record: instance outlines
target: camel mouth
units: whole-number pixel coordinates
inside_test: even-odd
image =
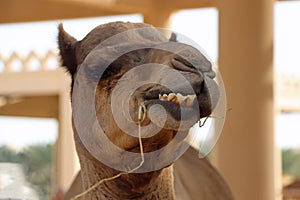
[[[143,101],[145,106],[146,106],[147,110],[152,117],[150,116],[151,120],[157,125],[162,128],[170,130],[188,130],[192,126],[200,119],[200,115],[199,111],[200,109],[198,100],[199,98],[199,94],[191,94],[187,93],[182,90],[182,92],[172,92],[167,90],[161,89],[156,90],[148,91],[144,97]],[[161,116],[166,116],[163,120]],[[152,109],[154,106],[156,109]],[[153,111],[151,113],[151,108]]]
[[[168,94],[159,94],[159,100],[163,101],[167,101],[175,104],[176,105],[180,105],[188,107],[190,107],[194,104],[196,97],[196,95],[183,95],[180,93],[174,94],[176,93],[170,93]]]
[[[193,116],[194,114],[195,116],[195,111],[199,110],[199,105],[197,99],[197,95],[193,94],[184,95],[180,93],[167,93],[169,94],[163,93],[165,94],[158,94],[156,98],[150,99],[145,100],[145,105],[150,108],[151,105],[160,105],[166,110],[168,115],[177,121],[187,120]]]
[[[188,89],[184,87],[179,86],[173,88],[177,89],[172,91],[162,86],[157,85],[144,90],[142,97],[144,104],[149,112],[153,106],[155,108],[150,114],[154,116],[149,119],[162,128],[174,130],[187,130],[191,127],[198,121],[202,118],[210,116],[216,106],[219,99],[219,91],[217,83],[210,77],[204,76],[203,82],[199,83],[192,84],[193,91],[188,91]]]

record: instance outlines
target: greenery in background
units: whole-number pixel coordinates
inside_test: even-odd
[[[282,150],[282,165],[283,173],[288,174],[292,176],[298,177],[299,179],[300,175],[300,149],[286,149]]]
[[[51,185],[53,177],[54,177],[53,172],[53,157],[54,145],[50,144],[44,145],[36,145],[27,147],[22,150],[18,152],[8,147],[4,146],[0,146],[0,162],[5,162],[18,163],[22,164],[26,178],[31,183],[33,187],[38,193],[41,199],[45,200],[50,199],[51,189]]]
[[[8,147],[4,146],[0,146],[0,162],[7,162],[18,163],[22,164],[24,171],[28,181],[32,184],[34,188],[38,193],[41,199],[45,200],[50,199],[51,191],[51,185],[53,181],[54,175],[53,164],[53,160],[54,144],[48,144],[46,145],[38,145],[30,146],[25,148],[21,151],[16,151]],[[283,149],[282,152],[282,163],[283,173],[291,175],[291,176],[300,177],[300,149],[297,150],[293,149]]]

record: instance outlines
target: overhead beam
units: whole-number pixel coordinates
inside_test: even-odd
[[[1,1],[0,6],[0,23],[6,23],[27,22],[51,20],[68,19],[81,18],[94,17],[118,15],[124,14],[141,13],[143,14],[151,12],[154,8],[158,7],[163,10],[170,10],[174,11],[182,9],[188,9],[208,7],[215,7],[215,0],[184,0],[186,1],[178,0],[166,0],[162,1],[156,0],[101,0],[103,1],[95,0],[12,0],[8,1]]]
[[[0,106],[0,115],[7,116],[15,116],[28,117],[49,118],[58,118],[58,96],[54,95],[52,96],[38,96],[16,97],[12,97],[8,100],[6,105]]]
[[[121,12],[112,10],[104,9],[100,6],[94,6],[83,3],[79,4],[64,0],[60,1],[46,0],[10,0],[8,1],[1,1],[0,6],[0,23],[5,23],[28,22],[38,21],[53,20],[66,19],[83,18],[100,16],[104,16],[125,14],[129,12]]]
[[[0,73],[0,96],[13,96],[17,95],[19,96],[40,95],[50,95],[57,94],[61,89],[62,85],[69,84],[70,82],[69,78],[65,72],[61,69],[56,69],[58,70],[48,71],[27,72],[11,73]]]
[[[176,11],[183,9],[191,9],[213,7],[217,7],[217,0],[211,0],[159,0],[9,0],[9,1],[0,1],[0,23],[8,23],[27,22],[51,20],[70,19],[81,18],[96,17],[117,15],[137,13],[146,14],[146,15],[157,7],[163,10]],[[279,1],[291,1],[289,0],[276,0]]]
[[[149,5],[148,3],[142,4],[145,6],[140,6],[140,4],[133,1],[130,1],[126,3],[125,0],[120,1],[114,0],[64,0],[46,0],[46,1],[62,3],[63,2],[70,5],[75,5],[80,7],[91,8],[96,8],[109,13],[129,14],[134,13],[140,13],[148,9]],[[143,0],[140,1],[144,2]],[[151,1],[150,4],[152,4]]]
[[[176,10],[187,9],[205,8],[210,7],[216,7],[216,0],[178,0],[163,0],[165,1],[158,0],[154,0],[155,4],[166,9]]]
[[[196,0],[162,0],[116,0],[115,2],[115,6],[129,6],[136,9],[135,10],[135,11],[146,12],[153,9],[154,8],[159,8],[163,10],[172,10],[191,9],[209,7],[215,7],[216,5],[216,1],[214,0],[200,0],[202,1]],[[95,0],[88,0],[91,1],[97,1]]]
[[[209,7],[215,7],[216,5],[216,1],[214,0],[183,0],[185,1],[179,0],[162,0],[164,1],[158,0],[101,0],[103,1],[95,0],[61,0],[67,2],[72,2],[72,4],[83,4],[89,6],[97,7],[101,7],[104,9],[109,10],[113,10],[119,12],[139,13],[143,13],[158,7],[165,10],[172,10],[189,9]],[[54,1],[62,1],[60,0],[51,0]]]

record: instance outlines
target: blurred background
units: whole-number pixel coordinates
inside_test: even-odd
[[[5,197],[14,189],[14,198],[22,198],[25,194],[34,199],[49,199],[57,188],[67,189],[79,168],[72,137],[70,99],[69,101],[70,78],[60,67],[57,45],[57,26],[62,21],[66,31],[79,40],[83,38],[90,30],[101,24],[114,21],[145,22],[158,27],[170,28],[190,38],[203,48],[222,74],[227,93],[227,105],[229,109],[222,135],[210,155],[211,162],[217,168],[227,181],[237,199],[249,200],[300,199],[300,36],[300,1],[282,1],[260,0],[249,1],[229,0],[205,0],[201,1],[193,0],[71,0],[11,0],[0,2],[0,198]]]

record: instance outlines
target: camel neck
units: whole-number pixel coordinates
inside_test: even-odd
[[[104,182],[97,187],[86,194],[79,200],[88,200],[92,199],[107,200],[124,200],[128,199],[143,200],[159,200],[163,199],[170,200],[175,200],[173,172],[173,164],[163,169],[156,171],[144,173],[137,173],[125,174],[115,179]],[[120,172],[105,165],[93,157],[84,146],[76,133],[74,136],[77,152],[79,157],[81,168],[81,174],[83,187],[83,191],[85,191],[96,184],[103,179],[111,177],[116,175]]]
[[[163,199],[174,200],[174,190],[173,169],[173,165],[166,168],[158,171],[143,173],[138,173],[126,174],[119,177],[113,180],[108,181],[101,184],[98,188],[93,190],[86,195],[85,195],[83,199],[95,199],[106,200],[129,199],[144,200],[149,199],[154,200]],[[94,165],[86,161],[84,165],[81,161],[82,175],[84,191],[86,190],[104,178],[110,177],[120,172],[118,172],[101,164]]]

